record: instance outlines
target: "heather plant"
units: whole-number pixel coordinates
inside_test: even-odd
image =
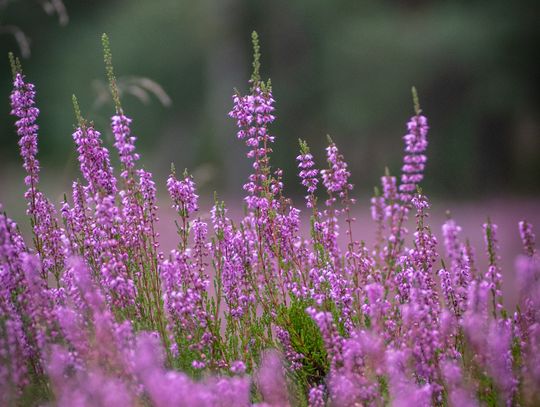
[[[430,201],[420,187],[427,160],[428,124],[413,89],[414,113],[406,128],[403,164],[399,180],[387,170],[371,201],[372,218],[377,227],[373,248],[354,237],[353,187],[345,157],[330,137],[325,165],[319,166],[305,141],[300,140],[298,162],[300,183],[305,189],[305,215],[284,192],[281,170],[272,168],[274,105],[271,82],[261,80],[259,42],[255,32],[253,72],[246,95],[235,90],[230,117],[237,122],[237,137],[246,143],[253,170],[244,186],[245,213],[240,219],[232,219],[224,202],[215,199],[209,222],[201,217],[196,181],[187,170],[179,174],[173,165],[165,185],[177,216],[178,244],[170,253],[162,253],[157,232],[157,188],[151,173],[140,167],[130,118],[123,109],[115,77],[108,37],[103,37],[106,70],[115,110],[110,122],[120,171],[114,171],[110,152],[92,121],[84,117],[74,96],[76,125],[73,135],[81,176],[57,208],[39,189],[38,131],[35,87],[24,75],[19,62],[12,57],[14,79],[11,104],[25,171],[27,214],[32,225],[33,245],[27,244],[11,219],[0,213],[0,401],[2,405],[133,406],[414,406],[538,405],[540,399],[540,264],[532,226],[526,220],[518,224],[525,252],[515,261],[520,297],[515,311],[504,307],[496,224],[489,220],[483,225],[488,269],[477,267],[471,246],[460,235],[461,229],[451,217],[442,226],[443,244],[438,243],[429,224]],[[300,234],[302,221],[309,221],[309,235]]]

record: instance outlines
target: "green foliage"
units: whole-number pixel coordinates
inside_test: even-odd
[[[13,79],[15,79],[17,73],[22,73],[22,66],[20,61],[18,57],[15,57],[13,53],[9,51],[8,56],[12,73]]]
[[[328,357],[320,331],[314,321],[305,312],[306,308],[313,304],[309,301],[299,299],[295,298],[291,298],[291,304],[287,307],[282,307],[278,316],[278,320],[290,336],[291,345],[295,351],[305,356],[301,361],[303,368],[291,373],[306,393],[310,386],[322,383],[329,369]]]
[[[380,392],[381,396],[385,403],[383,404],[388,405],[389,403],[389,396],[390,398],[389,389],[389,385],[387,377],[383,376],[378,376],[377,378],[378,380]]]
[[[303,155],[308,154],[310,153],[310,149],[308,144],[305,140],[301,139],[298,139],[300,148],[300,153]]]
[[[79,104],[76,96],[74,95],[72,95],[72,102],[74,110],[75,115],[77,120],[78,125],[82,127],[84,122],[84,121]]]
[[[122,109],[120,101],[119,90],[116,81],[112,59],[112,55],[109,38],[107,34],[103,32],[102,39],[102,44],[103,48],[104,58],[106,73],[108,79],[111,92],[112,96],[117,112],[121,112]]]
[[[257,31],[253,31],[251,37],[252,35],[253,58],[252,66],[253,70],[251,80],[254,85],[258,83],[261,79],[260,74],[260,56],[261,58],[259,39]]]
[[[478,372],[478,382],[479,384],[477,394],[478,399],[483,402],[486,406],[491,407],[498,407],[498,395],[492,378],[483,372]]]
[[[36,376],[34,376],[30,385],[26,386],[23,393],[18,401],[18,405],[23,406],[32,406],[43,405],[45,401],[49,401],[53,399],[49,388],[49,384],[45,382],[43,378],[39,378]]]
[[[412,94],[414,110],[416,115],[420,115],[422,111],[420,107],[419,99],[418,94],[416,87],[413,86],[411,90]]]
[[[173,359],[172,367],[179,370],[184,372],[192,377],[198,377],[200,374],[200,370],[194,369],[191,363],[195,360],[199,360],[199,354],[191,349],[192,340],[188,340],[184,335],[180,334],[175,335],[176,339],[176,343],[179,350],[181,350],[178,354],[178,356]],[[184,330],[182,328],[178,328],[178,332],[182,332]]]

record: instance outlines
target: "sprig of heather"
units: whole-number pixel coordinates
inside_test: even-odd
[[[113,196],[105,196],[96,206],[96,227],[94,230],[93,242],[96,250],[100,255],[99,261],[101,265],[99,272],[101,279],[102,286],[106,289],[108,294],[107,298],[116,307],[120,309],[126,308],[127,309],[135,304],[136,292],[136,288],[132,276],[128,267],[128,254],[123,251],[121,242],[118,238],[121,234],[121,223],[122,219],[119,209],[115,204]]]
[[[447,294],[447,300],[449,304],[452,304],[452,308],[455,314],[458,318],[464,313],[467,302],[467,293],[468,287],[471,282],[470,263],[465,245],[460,241],[458,236],[462,229],[456,224],[454,220],[450,219],[442,225],[442,231],[447,256],[450,262],[449,270],[444,271],[447,290],[452,292],[452,294]]]
[[[405,145],[405,154],[403,160],[401,183],[398,188],[399,192],[395,191],[396,183],[394,178],[390,176],[389,172],[382,178],[383,190],[388,203],[386,216],[389,218],[390,228],[386,246],[383,250],[386,252],[385,261],[387,270],[386,277],[387,279],[401,253],[404,245],[404,237],[408,232],[405,226],[409,212],[413,206],[412,201],[414,194],[423,178],[423,173],[427,159],[425,152],[428,144],[427,137],[428,131],[427,118],[422,115],[416,88],[412,87],[412,92],[415,114],[407,124],[407,133],[403,138]],[[396,193],[399,199],[394,198]]]
[[[16,224],[3,213],[0,213],[0,313],[4,317],[0,319],[0,362],[0,388],[1,392],[0,401],[7,405],[15,403],[23,388],[29,383],[31,365],[36,366],[38,348],[31,340],[26,333],[33,329],[25,315],[28,315],[27,301],[28,297],[26,292],[24,270],[23,272],[21,257],[27,250],[22,238],[18,232]]]
[[[147,171],[136,168],[136,162],[140,157],[135,148],[136,137],[132,135],[131,128],[132,119],[125,115],[121,105],[120,94],[115,75],[110,44],[108,36],[103,34],[102,39],[105,67],[107,77],[116,112],[111,118],[111,127],[114,139],[114,146],[118,152],[121,168],[120,176],[123,182],[123,188],[119,193],[122,204],[122,211],[126,220],[126,227],[130,229],[132,238],[128,243],[134,250],[139,252],[139,256],[144,258],[148,249],[153,255],[157,245],[155,239],[154,224],[157,219],[152,208],[155,207],[155,194],[151,191],[155,189],[152,174]],[[149,239],[145,239],[144,231],[149,232]]]
[[[272,151],[269,144],[274,142],[274,136],[269,135],[267,126],[273,122],[275,117],[272,113],[274,110],[273,106],[274,101],[270,89],[262,89],[259,83],[249,95],[243,96],[236,94],[233,98],[235,105],[229,116],[237,120],[237,124],[239,128],[237,135],[238,139],[245,139],[245,143],[250,149],[246,156],[254,160],[253,165],[254,173],[250,175],[248,181],[243,188],[248,194],[246,202],[251,210],[265,205],[261,198],[261,194],[268,191],[268,185],[270,176],[269,153]]]
[[[290,369],[293,371],[300,369],[303,366],[301,361],[305,356],[295,350],[291,343],[290,335],[288,331],[278,326],[276,329],[277,332],[276,335],[284,351],[285,360],[286,359],[290,365]]]
[[[536,254],[535,241],[535,234],[533,233],[533,229],[532,225],[528,222],[524,220],[525,221],[520,221],[518,225],[519,227],[520,236],[522,241],[525,253],[532,258]]]
[[[198,210],[198,200],[199,196],[195,193],[195,184],[191,176],[186,171],[184,174],[183,179],[178,180],[173,166],[170,176],[167,181],[167,187],[171,198],[173,202],[173,207],[180,215],[187,218]]]
[[[25,184],[29,188],[25,196],[29,201],[31,213],[35,210],[35,199],[36,189],[39,182],[39,175],[40,169],[39,162],[37,158],[38,146],[37,136],[38,132],[38,126],[36,123],[40,111],[35,105],[35,98],[36,94],[34,84],[26,82],[23,74],[17,71],[13,85],[13,90],[11,94],[11,114],[19,119],[15,123],[17,129],[17,133],[20,138],[19,143],[21,156],[23,159],[23,167],[26,171]]]
[[[316,220],[314,226],[316,233],[320,235],[320,240],[319,242],[330,255],[332,260],[337,268],[340,261],[341,253],[338,242],[340,226],[339,221],[340,209],[336,209],[335,205],[338,197],[345,207],[347,214],[348,233],[350,238],[349,251],[351,250],[352,234],[349,234],[352,220],[350,217],[348,210],[349,205],[355,201],[349,202],[348,193],[354,187],[349,182],[350,172],[342,154],[339,151],[336,145],[328,135],[328,140],[329,144],[326,149],[326,155],[328,168],[320,171],[323,185],[327,191],[328,198],[325,202],[326,208]]]
[[[216,290],[218,294],[216,310],[216,317],[219,312],[220,299],[224,299],[228,308],[228,313],[233,319],[241,318],[248,310],[249,305],[255,302],[255,294],[252,290],[249,273],[245,266],[250,260],[250,251],[249,242],[245,242],[241,231],[236,230],[232,222],[227,216],[227,208],[222,204],[216,202],[211,211],[212,224],[216,238],[212,244],[211,249],[213,255],[216,278]]]
[[[336,145],[328,135],[329,146],[326,149],[327,161],[329,165],[328,169],[321,170],[322,181],[327,191],[329,198],[326,202],[327,207],[332,207],[336,201],[336,194],[340,199],[343,209],[342,211],[345,215],[345,221],[347,225],[346,234],[348,237],[348,244],[345,256],[347,263],[345,273],[354,280],[355,288],[359,288],[357,277],[360,271],[359,266],[361,256],[358,250],[359,246],[359,242],[354,240],[352,224],[356,219],[351,214],[351,207],[357,201],[349,196],[354,186],[348,181],[351,175],[343,156],[339,151]],[[329,228],[334,230],[334,236],[329,238],[337,240],[337,228],[332,224],[339,213],[331,209],[327,209],[326,213],[328,217]],[[334,249],[333,253],[337,261],[340,252]],[[338,245],[335,242],[334,248]]]
[[[56,209],[38,189],[39,177],[39,162],[37,158],[38,146],[38,126],[36,122],[40,111],[35,105],[35,88],[33,84],[26,82],[21,72],[15,72],[15,78],[11,95],[11,114],[17,117],[16,126],[19,139],[20,152],[23,159],[23,167],[26,171],[25,183],[28,188],[25,194],[28,205],[27,213],[31,218],[33,229],[36,249],[43,261],[43,278],[47,278],[50,271],[58,281],[64,259],[61,238],[62,232],[56,220]]]
[[[321,170],[321,175],[323,183],[330,197],[325,204],[330,207],[336,200],[335,194],[337,194],[339,198],[344,199],[346,196],[346,192],[352,190],[352,184],[349,183],[350,172],[348,171],[348,167],[337,147],[335,143],[329,138],[329,145],[326,150],[327,161],[329,165],[328,169]]]
[[[402,207],[399,198],[396,177],[390,175],[388,168],[385,168],[385,174],[381,179],[382,192],[377,187],[375,190],[375,195],[371,200],[371,208],[372,218],[376,223],[377,227],[376,244],[375,248],[376,256],[382,267],[388,266],[384,263],[388,258],[391,245],[395,245],[400,235],[405,231],[402,225]],[[385,238],[387,242],[385,245]]]
[[[315,192],[319,181],[318,176],[319,171],[314,166],[313,157],[306,142],[302,140],[299,140],[300,146],[300,155],[296,158],[298,162],[298,166],[300,170],[299,175],[302,185],[306,188],[308,195],[306,195],[306,206],[315,210],[316,202]]]
[[[437,370],[438,360],[438,355],[442,349],[440,327],[440,305],[434,277],[433,266],[437,258],[436,246],[437,242],[425,222],[428,215],[429,204],[426,197],[419,192],[411,199],[416,211],[417,225],[415,235],[414,246],[402,260],[406,273],[406,282],[405,297],[401,297],[403,303],[400,308],[403,318],[403,332],[401,340],[408,348],[415,364],[415,372],[418,377],[431,385],[431,392],[438,398],[442,389],[437,383],[439,379]]]
[[[407,232],[403,225],[404,208],[400,204],[396,177],[390,175],[389,170],[385,169],[386,173],[381,179],[383,206],[383,222],[385,222],[388,233],[387,239],[389,244],[385,248],[384,256],[389,256],[389,246],[399,244],[398,240],[401,235]]]
[[[128,182],[134,175],[135,161],[139,159],[139,155],[135,151],[135,145],[136,137],[132,136],[130,127],[132,120],[123,114],[116,114],[111,119],[111,124],[112,130],[115,140],[114,146],[118,151],[122,168],[121,177]]]
[[[206,352],[208,347],[212,342],[213,336],[207,329],[211,323],[211,315],[207,312],[205,300],[207,287],[209,282],[206,276],[198,272],[196,261],[187,253],[174,250],[170,253],[170,258],[162,263],[160,267],[163,282],[164,302],[169,319],[169,326],[175,341],[172,345],[173,353],[178,354],[177,349],[180,351],[183,344],[189,343],[189,351],[194,352],[194,360],[190,361],[194,368],[204,368],[206,364]]]
[[[502,287],[502,272],[498,264],[499,262],[499,250],[497,234],[498,225],[492,223],[490,219],[485,223],[483,225],[484,237],[488,259],[488,268],[483,278],[489,285],[491,291],[492,303],[492,311],[495,318],[499,315],[505,316],[505,312],[503,308]]]
[[[182,179],[177,179],[174,165],[171,168],[171,173],[167,181],[167,188],[171,199],[173,203],[172,207],[176,210],[181,219],[182,224],[178,226],[178,232],[181,238],[181,249],[186,250],[187,248],[189,232],[189,219],[198,209],[198,200],[199,196],[195,193],[195,184],[191,176],[185,171]]]
[[[73,202],[71,205],[68,201],[67,196],[65,196],[61,211],[62,218],[64,222],[66,232],[66,236],[69,241],[71,253],[84,255],[86,245],[85,236],[89,235],[87,205],[88,197],[79,181],[72,182],[72,196]]]
[[[253,160],[253,167],[254,173],[250,175],[247,183],[243,187],[248,194],[245,199],[249,209],[263,208],[267,207],[266,198],[262,196],[264,192],[268,195],[271,178],[271,172],[269,160],[269,155],[272,151],[270,145],[276,138],[269,133],[268,126],[275,120],[271,85],[261,81],[259,72],[260,66],[259,39],[255,31],[252,36],[254,51],[254,72],[250,81],[251,87],[250,94],[243,96],[236,92],[233,97],[234,107],[229,113],[230,117],[236,120],[238,130],[237,135],[238,139],[244,140],[250,150],[246,155]]]
[[[78,157],[81,173],[88,184],[87,189],[91,197],[94,201],[98,201],[97,195],[102,196],[114,195],[117,191],[117,181],[113,173],[108,150],[103,146],[103,142],[101,138],[101,133],[94,128],[93,124],[87,123],[83,119],[73,134],[73,139],[77,147]],[[74,97],[75,110],[79,110],[76,98]]]
[[[398,187],[396,177],[391,176],[389,170],[385,169],[385,176],[381,177],[382,194],[376,189],[375,196],[372,200],[372,216],[377,224],[377,242],[375,246],[375,256],[383,274],[384,285],[396,279],[403,280],[403,276],[394,276],[398,264],[403,253],[404,245],[404,239],[408,232],[406,227],[409,211],[414,208],[413,197],[422,179],[426,161],[425,151],[427,147],[427,137],[428,129],[426,117],[422,115],[416,90],[413,86],[412,90],[415,114],[407,124],[407,134],[402,138],[405,142],[405,152],[402,169],[401,183]]]
[[[412,199],[417,185],[423,180],[423,173],[427,159],[426,155],[424,154],[428,144],[427,140],[428,126],[426,117],[422,115],[418,100],[418,96],[415,88],[413,88],[413,97],[415,108],[415,114],[407,124],[408,133],[403,137],[406,147],[405,149],[406,155],[404,155],[401,179],[401,185],[399,186],[400,198],[404,204],[408,204]]]

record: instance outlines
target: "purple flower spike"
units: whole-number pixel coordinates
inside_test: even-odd
[[[30,189],[34,190],[37,186],[39,182],[39,162],[36,157],[38,150],[38,142],[37,138],[38,128],[36,121],[40,112],[35,105],[35,98],[36,92],[33,84],[25,82],[23,74],[17,73],[13,85],[13,90],[11,94],[11,114],[19,119],[16,122],[17,133],[20,138],[19,140],[20,152],[23,159],[23,166],[27,173],[25,183]],[[30,195],[33,198],[34,191]]]
[[[113,174],[113,170],[110,163],[109,152],[102,144],[101,134],[90,125],[77,128],[73,134],[73,138],[76,144],[81,173],[89,185],[89,190],[92,196],[99,193],[106,195],[111,195],[116,193],[116,180]]]
[[[307,189],[306,204],[307,208],[313,208],[315,205],[315,199],[314,195],[319,181],[318,176],[319,171],[315,168],[312,154],[310,153],[306,143],[301,140],[301,154],[296,158],[298,162],[298,167],[300,170],[299,175],[302,185]]]
[[[415,115],[407,124],[408,133],[403,138],[405,142],[405,150],[404,163],[402,169],[401,184],[399,188],[401,200],[406,204],[410,203],[417,186],[423,179],[423,173],[427,159],[424,153],[428,145],[427,138],[428,129],[429,129],[426,117],[421,115]]]
[[[122,171],[121,175],[123,179],[129,179],[130,175],[133,176],[133,172],[135,167],[135,161],[139,159],[139,154],[135,153],[135,145],[136,137],[132,136],[130,127],[132,120],[121,113],[112,117],[111,122],[112,131],[115,139],[114,145],[118,152],[120,157],[120,161],[122,165]]]
[[[327,160],[329,165],[328,169],[321,170],[322,181],[330,196],[337,193],[339,197],[343,199],[348,190],[352,190],[353,186],[349,182],[350,172],[348,171],[347,164],[344,160],[343,156],[340,153],[335,143],[331,142],[329,146],[326,148]],[[327,200],[327,205],[331,205],[335,198]]]
[[[179,213],[186,214],[182,216],[188,216],[198,210],[198,196],[195,192],[195,184],[191,176],[186,175],[182,180],[178,180],[173,172],[167,180],[167,188],[170,196],[173,202],[173,208],[177,210]]]

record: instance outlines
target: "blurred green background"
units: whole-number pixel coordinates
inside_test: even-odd
[[[105,31],[110,35],[116,72],[119,77],[141,76],[156,81],[173,100],[166,107],[152,94],[147,102],[127,93],[122,99],[126,113],[134,119],[133,126],[144,166],[155,173],[159,191],[164,192],[165,177],[172,161],[179,168],[188,167],[206,192],[238,195],[250,169],[244,144],[236,139],[234,124],[228,116],[233,88],[246,91],[251,65],[250,32],[257,29],[261,39],[263,76],[272,78],[278,118],[272,130],[276,137],[273,164],[284,169],[287,193],[299,193],[296,171],[297,138],[307,139],[320,165],[324,163],[325,134],[331,134],[349,161],[358,196],[367,197],[386,167],[399,173],[405,124],[412,111],[410,88],[415,84],[431,126],[426,188],[431,196],[468,199],[499,194],[536,196],[540,191],[540,95],[539,91],[540,1],[489,0],[441,1],[219,0],[119,0],[63,1],[70,19],[66,25],[44,12],[43,2],[28,0],[0,0],[0,57],[0,128],[0,199],[9,200],[9,185],[15,185],[18,203],[23,189],[17,141],[9,111],[10,75],[7,51],[20,52],[17,42],[5,27],[19,27],[31,40],[31,56],[22,60],[26,75],[37,85],[40,115],[40,161],[45,169],[43,177],[62,191],[69,188],[70,182],[78,173],[71,135],[74,121],[70,95],[77,94],[84,114],[95,122],[110,144],[109,118],[113,112],[112,102],[103,103],[104,72],[100,36]]]

